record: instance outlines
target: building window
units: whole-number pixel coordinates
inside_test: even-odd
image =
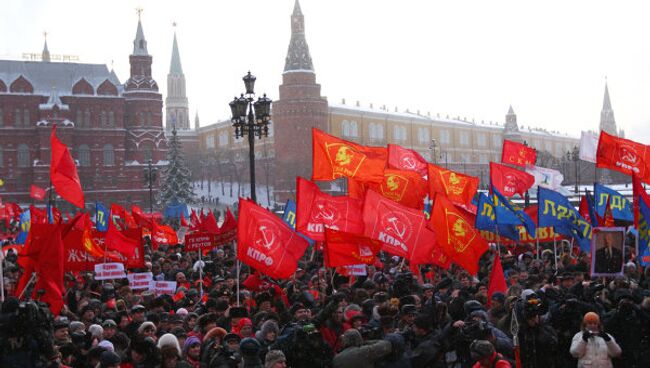
[[[115,125],[115,115],[113,111],[109,111],[108,114],[108,126],[110,127],[114,127]]]
[[[15,109],[15,117],[14,126],[17,127],[21,127],[22,125],[22,113],[20,109]]]
[[[393,139],[396,141],[405,141],[406,139],[406,128],[403,126],[399,125],[395,125],[393,128]]]
[[[146,113],[146,124],[149,126],[151,126],[153,123],[152,113],[148,111]]]
[[[469,145],[469,133],[466,131],[460,131],[459,134],[459,144],[462,145]]]
[[[86,109],[84,112],[84,118],[83,125],[86,127],[90,127],[91,125],[91,113],[89,109]]]
[[[30,167],[30,156],[29,147],[25,144],[20,144],[17,149],[17,166],[20,167]]]
[[[27,109],[26,108],[23,112],[23,123],[24,127],[29,127],[30,125],[30,111]]]
[[[115,164],[115,157],[113,145],[107,144],[103,146],[103,165],[106,166],[114,166]]]
[[[214,148],[215,144],[215,142],[214,135],[210,135],[206,137],[205,145],[206,143],[206,148],[210,149]]]
[[[82,127],[83,125],[83,111],[81,110],[77,110],[76,113],[76,119],[75,123],[78,127]]]
[[[343,120],[342,125],[343,131],[343,135],[347,137],[358,137],[358,125],[356,121],[351,121]]]
[[[461,163],[470,163],[470,154],[468,153],[461,153],[461,158],[460,156]]]
[[[3,154],[3,150],[1,145],[0,147],[0,167],[4,167]]]
[[[552,142],[548,141],[546,141],[544,142],[545,150],[549,152],[549,153],[552,152]]]
[[[268,124],[268,137],[273,137],[274,133],[274,130],[272,122]]]
[[[428,128],[424,127],[419,127],[418,130],[418,140],[421,145],[425,145],[429,144],[430,140],[430,132]]]
[[[137,112],[138,120],[138,124],[141,126],[143,126],[145,122],[144,119],[145,119],[144,114],[144,112],[139,112],[138,114]]]
[[[0,108],[0,126],[1,128],[4,124],[4,119],[3,110],[4,109]]]
[[[443,144],[449,144],[450,142],[450,132],[447,130],[441,130],[440,133],[440,143]]]
[[[100,126],[103,128],[107,126],[107,115],[106,111],[102,110],[100,113]]]
[[[219,135],[218,142],[219,146],[223,147],[228,145],[228,141],[229,133],[226,131],[219,133]]]
[[[487,164],[488,162],[488,158],[486,154],[480,154],[479,159],[481,164]]]
[[[481,133],[480,132],[477,136],[477,145],[483,147],[487,146],[486,145],[486,138],[485,134]]]
[[[498,135],[493,135],[492,138],[494,148],[500,148],[501,146],[502,141],[501,136],[497,134]]]
[[[384,129],[383,124],[377,123],[370,123],[369,126],[369,138],[372,140],[384,140]]]
[[[147,162],[152,161],[153,163],[153,144],[147,142],[142,145],[143,150],[143,154],[144,162]]]
[[[78,156],[79,166],[84,167],[90,166],[90,150],[89,146],[84,144],[85,145],[80,145],[78,149]]]

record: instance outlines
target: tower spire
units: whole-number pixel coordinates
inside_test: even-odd
[[[601,113],[600,126],[600,130],[613,135],[617,136],[619,132],[618,132],[609,94],[607,81],[606,79],[605,89],[602,108]]]
[[[143,10],[142,8],[135,8],[138,15],[138,23],[137,27],[136,36],[133,42],[134,43],[134,47],[132,55],[149,55],[147,48],[147,42],[145,38],[141,21],[141,14]]]
[[[181,63],[177,40],[176,31],[174,31],[173,46],[169,73],[172,74],[179,75],[183,74],[182,65]],[[174,21],[173,26],[175,28],[177,24]]]
[[[314,71],[312,61],[307,43],[305,37],[304,17],[300,7],[299,0],[295,0],[294,8],[291,17],[291,38],[285,63],[284,72],[299,71]]]
[[[42,53],[42,61],[46,62],[50,62],[51,61],[50,54],[47,43],[47,35],[48,33],[46,31],[43,33],[44,37],[44,47]]]

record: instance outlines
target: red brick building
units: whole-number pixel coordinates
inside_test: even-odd
[[[47,189],[49,182],[49,139],[52,125],[56,123],[58,136],[69,148],[77,165],[88,208],[96,201],[129,204],[133,203],[148,204],[148,187],[143,178],[143,171],[150,158],[155,166],[165,165],[167,147],[162,124],[162,96],[158,91],[158,86],[151,76],[152,56],[148,53],[142,25],[138,20],[133,52],[129,57],[131,67],[129,78],[123,85],[116,75],[104,65],[61,62],[51,62],[46,42],[41,61],[0,60],[0,177],[5,183],[0,188],[0,196],[5,201],[13,201],[25,204],[30,203],[29,190],[31,183]],[[65,207],[70,205],[59,200],[58,206]]]

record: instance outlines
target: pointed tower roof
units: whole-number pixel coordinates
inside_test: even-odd
[[[195,130],[198,130],[200,126],[200,122],[199,117],[198,110],[196,110],[195,117]]]
[[[44,45],[42,53],[42,61],[46,62],[50,62],[51,61],[50,54],[48,47],[47,40],[47,32],[44,32]]]
[[[184,73],[183,72],[178,47],[176,32],[174,32],[174,35],[172,52],[169,75],[170,74],[180,75]]]
[[[507,113],[509,115],[513,115],[515,114],[513,108],[511,104]]]
[[[609,94],[607,82],[606,81],[605,90],[603,104],[602,110],[604,111],[607,110],[612,110],[612,108]]]
[[[300,5],[298,0],[296,0],[294,6],[293,14],[291,16],[291,38],[285,63],[284,72],[303,71],[314,72],[312,61],[307,43],[305,37],[304,17],[301,10]]]
[[[147,48],[147,42],[145,38],[141,21],[140,17],[141,9],[138,9],[138,23],[137,27],[136,36],[133,42],[134,46],[132,55],[149,55]]]

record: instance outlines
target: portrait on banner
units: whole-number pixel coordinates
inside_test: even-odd
[[[623,270],[624,256],[625,228],[621,227],[610,227],[608,228],[600,227],[593,229],[593,233],[591,241],[591,253],[592,257],[591,272],[591,276],[608,276],[621,274]]]

